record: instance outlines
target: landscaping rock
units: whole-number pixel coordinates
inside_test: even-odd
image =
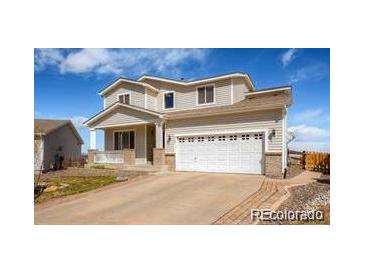
[[[128,181],[128,177],[126,176],[119,176],[116,178],[116,182],[124,182]]]
[[[48,187],[43,191],[46,192],[53,192],[58,190],[60,188],[56,186],[50,186]]]

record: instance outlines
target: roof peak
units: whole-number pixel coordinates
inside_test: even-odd
[[[244,75],[248,75],[247,73],[240,71],[233,71],[235,72],[231,72],[219,74],[211,74],[210,76],[198,77],[200,78],[185,79],[185,77],[180,77],[180,79],[176,79],[168,77],[154,75],[144,74],[140,76],[137,80],[138,81],[140,81],[142,78],[147,77],[159,78],[161,79],[175,81],[179,82],[186,83],[197,81],[206,80],[213,78],[221,77],[225,76]]]

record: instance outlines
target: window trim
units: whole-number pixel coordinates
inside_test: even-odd
[[[129,97],[129,104],[127,105],[131,105],[131,99],[132,95],[131,97],[131,91],[125,91],[127,92],[120,93],[119,92],[116,96],[118,102],[120,102],[119,97],[123,95],[127,95],[128,93]]]
[[[132,128],[134,129],[127,129],[113,130],[113,142],[112,151],[119,151],[121,150],[117,150],[113,149],[115,148],[115,133],[131,132],[132,130],[134,133],[134,151],[136,148],[136,129]]]
[[[198,86],[196,88],[196,105],[199,106],[212,105],[216,103],[216,92],[215,83],[211,83],[213,84],[209,84]],[[212,86],[213,86],[213,102],[207,103],[199,103],[199,88],[204,88],[208,87]],[[205,102],[206,100],[206,89],[205,91]]]
[[[162,94],[163,98],[162,99],[162,109],[165,110],[174,110],[176,106],[176,98],[175,91],[173,90],[169,90],[167,91],[163,91]],[[169,94],[167,93],[173,93],[173,107],[171,108],[165,108],[165,94]]]

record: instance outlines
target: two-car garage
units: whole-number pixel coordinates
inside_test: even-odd
[[[247,132],[245,133],[232,133],[210,134],[206,134],[183,136],[178,136],[176,140],[176,171],[182,171],[218,172],[235,173],[263,174],[264,170],[263,156],[265,148],[265,134],[262,132]]]

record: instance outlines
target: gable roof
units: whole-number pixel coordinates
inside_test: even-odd
[[[156,88],[146,83],[136,81],[131,79],[125,78],[120,77],[110,84],[101,90],[98,94],[100,95],[104,95],[113,89],[114,87],[123,82],[137,85],[147,88],[156,92],[160,91]]]
[[[93,116],[89,119],[83,123],[83,124],[87,126],[94,121],[104,116],[115,109],[119,107],[123,107],[131,109],[145,113],[157,116],[158,118],[162,118],[162,113],[154,111],[140,107],[132,105],[125,104],[117,101],[98,113]]]
[[[64,126],[70,126],[70,127],[74,134],[80,142],[82,144],[84,143],[81,137],[71,121],[69,120],[63,120],[43,119],[34,119],[34,134],[39,135],[47,135]]]
[[[249,87],[250,91],[254,91],[255,87],[250,77],[247,73],[237,72],[233,72],[235,73],[231,73],[202,78],[188,81],[182,80],[177,80],[161,77],[146,75],[144,75],[137,79],[137,81],[142,81],[146,79],[156,80],[159,81],[171,83],[179,85],[187,86],[191,85],[202,84],[206,82],[215,81],[224,79],[235,78],[242,78],[245,80]]]
[[[159,92],[159,90],[153,86],[142,81],[146,79],[149,79],[181,85],[186,86],[206,83],[207,82],[220,80],[232,78],[243,78],[248,86],[250,91],[255,91],[255,87],[250,77],[247,73],[237,72],[233,72],[235,73],[230,73],[208,77],[188,81],[182,80],[177,80],[161,77],[156,76],[144,75],[140,77],[136,80],[120,77],[115,80],[110,84],[103,88],[98,94],[102,96],[106,94],[119,84],[124,82],[141,86],[149,89],[155,92]]]
[[[164,117],[167,119],[173,119],[190,118],[202,116],[209,116],[236,113],[266,110],[282,108],[284,106],[290,106],[292,102],[291,88],[276,89],[280,92],[267,93],[263,93],[257,96],[248,97],[231,105],[216,106],[186,110],[177,111],[166,113]],[[255,96],[261,92],[255,92]]]
[[[116,102],[84,122],[84,125],[89,126],[94,121],[102,117],[120,106],[132,109],[154,115],[159,118],[169,120],[187,118],[191,118],[203,116],[223,115],[225,114],[266,110],[282,108],[284,106],[290,106],[292,103],[292,88],[288,85],[283,87],[279,87],[255,91],[247,94],[247,98],[232,104],[220,106],[215,106],[175,111],[164,113],[150,110],[140,107],[124,104],[120,102]]]

